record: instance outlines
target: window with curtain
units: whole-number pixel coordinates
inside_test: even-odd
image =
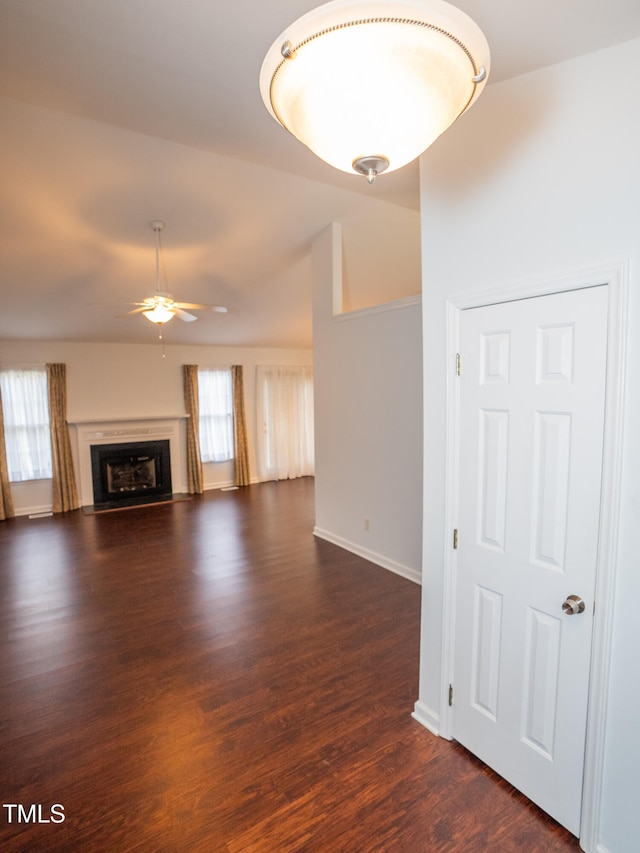
[[[274,479],[290,479],[314,474],[314,431],[313,372],[311,366],[258,366],[257,371],[257,403],[258,423],[262,426],[258,450],[259,476],[261,480]]]
[[[230,369],[198,369],[199,430],[201,462],[218,462],[232,460],[234,455],[232,375]]]
[[[2,395],[7,466],[10,482],[21,482],[52,477],[52,461],[48,401],[47,373],[44,368],[32,369],[0,369],[0,391]]]

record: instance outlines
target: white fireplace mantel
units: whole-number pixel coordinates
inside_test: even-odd
[[[163,416],[117,417],[68,420],[68,424],[75,439],[75,451],[78,467],[78,481],[81,503],[84,507],[93,505],[93,483],[91,465],[91,445],[122,443],[148,438],[169,440],[170,446],[172,485],[174,493],[186,493],[186,420],[189,415],[183,414]]]

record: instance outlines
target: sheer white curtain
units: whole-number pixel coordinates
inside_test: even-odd
[[[289,479],[314,474],[314,419],[313,396],[313,372],[311,366],[257,366],[256,399],[259,431],[258,444],[258,472],[260,480]]]
[[[200,369],[198,371],[199,423],[200,452],[202,462],[219,462],[232,459],[234,454],[232,377],[230,369]]]
[[[49,419],[47,374],[45,368],[39,369],[16,369],[0,370],[0,386],[3,404],[6,454],[9,479],[12,482],[52,478],[51,441]]]

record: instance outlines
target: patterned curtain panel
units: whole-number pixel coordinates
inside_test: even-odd
[[[6,456],[4,432],[4,425],[2,409],[2,400],[0,394],[0,520],[13,517],[14,513],[6,460]]]
[[[188,489],[190,494],[203,494],[203,476],[199,440],[199,406],[198,383],[198,365],[183,365],[183,374],[185,409],[188,416],[186,428],[187,442],[187,463]]]
[[[243,365],[235,365],[231,367],[232,375],[234,418],[234,484],[238,486],[245,486],[250,484],[250,477],[246,423],[243,381]]]
[[[66,384],[66,364],[46,364],[47,374],[52,460],[53,513],[59,513],[78,509],[80,505],[78,495],[67,421]]]

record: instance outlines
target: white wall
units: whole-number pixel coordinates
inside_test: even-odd
[[[441,626],[444,548],[445,346],[445,300],[457,293],[501,287],[628,259],[630,280],[629,329],[622,506],[617,573],[616,607],[599,851],[627,853],[637,850],[640,833],[640,738],[636,727],[640,714],[640,678],[636,677],[640,630],[636,604],[640,599],[640,563],[637,545],[640,528],[640,384],[640,337],[634,331],[640,324],[640,122],[636,108],[640,100],[640,41],[634,41],[486,88],[480,101],[421,158],[424,376],[424,510],[423,621],[420,703],[437,717],[440,698]]]
[[[244,368],[244,382],[247,428],[250,450],[250,470],[253,481],[257,476],[256,445],[255,369],[257,364],[312,364],[311,350],[242,348],[203,346],[165,346],[165,358],[160,344],[113,344],[18,341],[0,340],[0,365],[4,367],[52,362],[64,362],[67,366],[67,418],[69,422],[88,420],[174,416],[184,414],[182,365],[188,363],[211,368],[242,364]],[[17,514],[46,510],[51,502],[51,489],[48,480],[33,484],[15,484],[12,489]],[[203,469],[205,489],[227,486],[233,481],[233,462],[204,464]]]
[[[340,225],[333,224],[316,241],[313,248],[314,274],[314,355],[316,471],[316,534],[415,581],[420,581],[422,512],[421,324],[420,297],[416,297],[334,317],[334,298],[342,306],[342,245]]]

